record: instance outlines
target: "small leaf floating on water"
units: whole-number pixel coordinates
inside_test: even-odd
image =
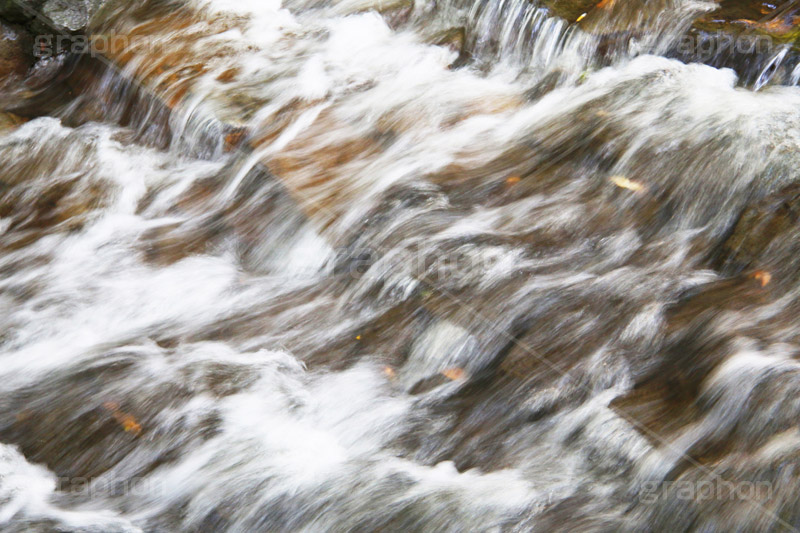
[[[640,192],[645,189],[644,185],[638,182],[631,180],[624,176],[617,175],[612,177],[608,180],[620,188],[628,189],[636,192]]]
[[[579,22],[583,20],[587,15],[587,13],[582,13],[576,20],[576,22]]]
[[[354,338],[357,340],[361,340],[362,336],[360,335],[358,335]]]
[[[385,366],[383,370],[384,373],[388,378],[393,379],[395,378],[396,374],[395,370],[389,366]]]
[[[112,416],[123,428],[125,432],[133,433],[138,436],[142,432],[142,427],[138,422],[134,416],[119,410],[119,406],[118,402],[108,401],[103,403],[103,407],[110,412]]]
[[[132,415],[125,414],[119,421],[122,425],[125,431],[134,433],[136,435],[140,435],[142,428],[141,426]]]
[[[759,270],[750,275],[752,278],[760,282],[762,287],[764,287],[769,284],[772,278],[771,274],[768,272],[763,270]]]
[[[512,185],[520,182],[521,178],[518,176],[511,176],[504,181],[508,185]]]
[[[441,370],[441,374],[451,380],[456,381],[463,381],[466,377],[466,372],[462,368],[456,367],[452,367],[454,368],[449,368],[442,371]]]

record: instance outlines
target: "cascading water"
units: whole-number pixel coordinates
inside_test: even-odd
[[[145,36],[149,46],[104,50],[102,59],[53,57],[59,70],[33,91],[7,86],[2,102],[7,109],[40,90],[38,104],[53,99],[46,114],[0,133],[0,530],[9,531],[792,531],[800,527],[799,347],[800,233],[797,228],[800,90],[792,85],[793,51],[777,47],[753,83],[740,83],[735,71],[676,60],[676,45],[713,2],[603,2],[572,21],[554,16],[552,4],[512,0],[371,3],[355,1],[215,2],[210,4],[110,3],[93,23],[93,35]],[[65,78],[74,92],[54,100],[51,92]]]

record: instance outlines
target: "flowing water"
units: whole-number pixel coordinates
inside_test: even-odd
[[[674,59],[674,45],[710,2],[667,0],[596,17],[583,30],[524,0],[450,0],[426,3],[300,0],[253,2],[215,0],[213,4],[127,6],[107,12],[95,32],[147,35],[159,51],[130,49],[84,75],[82,87],[48,114],[0,135],[0,301],[0,530],[22,531],[792,531],[800,526],[799,468],[800,232],[795,228],[800,137],[800,89],[791,85],[792,59],[784,48],[739,72]]]

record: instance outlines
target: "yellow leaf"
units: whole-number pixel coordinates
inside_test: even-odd
[[[609,181],[618,186],[619,187],[637,192],[643,191],[645,187],[641,183],[631,180],[626,177],[619,175],[610,178]]]

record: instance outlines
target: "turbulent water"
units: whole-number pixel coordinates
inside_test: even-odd
[[[98,32],[151,32],[161,49],[129,53],[113,68],[100,67],[71,101],[0,136],[0,300],[0,530],[12,532],[43,531],[791,531],[800,526],[800,452],[799,273],[794,207],[800,142],[800,88],[770,82],[784,58],[773,56],[751,84],[739,83],[735,71],[671,59],[674,43],[709,3],[665,0],[625,20],[630,32],[609,42],[548,13],[541,5],[517,0],[424,3],[292,0],[112,9]],[[757,220],[762,204],[786,211],[789,222]]]

